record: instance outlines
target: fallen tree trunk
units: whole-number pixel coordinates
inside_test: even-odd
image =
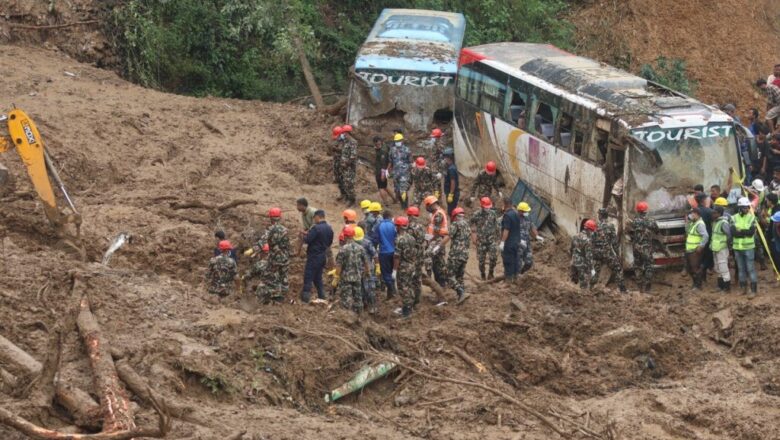
[[[14,366],[26,374],[38,374],[42,371],[43,365],[38,361],[3,336],[0,336],[0,362],[7,365],[9,364]]]
[[[119,380],[110,352],[110,346],[100,329],[97,321],[91,311],[88,298],[85,294],[81,299],[80,310],[77,320],[77,324],[85,344],[93,373],[94,387],[97,393],[101,396],[100,401],[101,411],[103,418],[103,432],[110,433],[121,431],[132,431],[135,427],[132,411],[124,388]]]

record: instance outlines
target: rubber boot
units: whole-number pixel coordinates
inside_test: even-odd
[[[717,290],[722,291],[724,290],[724,282],[722,277],[718,277],[717,280]]]
[[[488,276],[488,280],[492,280],[494,277],[494,270],[495,266],[490,266],[489,269]]]
[[[725,293],[730,293],[731,289],[731,281],[723,281],[723,286],[722,291]]]
[[[757,293],[757,283],[755,282],[751,282],[750,285],[750,292],[747,297],[751,299],[756,297]]]
[[[618,287],[619,287],[619,291],[622,293],[627,293],[627,289],[624,283],[622,282],[621,282]]]
[[[408,319],[411,317],[412,309],[411,307],[407,306],[403,306],[402,311],[401,318],[404,319]]]
[[[741,293],[744,295],[748,293],[748,289],[747,282],[743,282],[741,279],[739,284],[742,291]]]
[[[481,280],[484,281],[486,280],[485,266],[480,266],[480,272]]]
[[[386,298],[389,299],[393,298],[394,297],[396,293],[396,289],[394,285],[392,286],[388,286],[387,290],[387,294]]]

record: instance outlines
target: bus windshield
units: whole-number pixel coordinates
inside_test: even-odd
[[[629,174],[632,178],[629,183],[629,202],[634,203],[640,200],[647,200],[652,210],[658,213],[676,213],[687,208],[687,194],[695,184],[702,184],[706,187],[716,184],[726,186],[730,168],[738,170],[738,152],[733,123],[712,123],[705,126],[672,128],[652,127],[632,130],[632,136],[646,147],[632,156]]]

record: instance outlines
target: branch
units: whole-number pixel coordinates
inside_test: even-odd
[[[197,200],[193,200],[181,202],[170,202],[170,208],[174,210],[189,209],[204,209],[222,211],[238,206],[252,204],[257,204],[257,201],[248,199],[238,199],[217,205],[213,204],[207,204]]]
[[[100,22],[97,20],[90,20],[86,21],[76,22],[54,25],[31,25],[16,23],[8,23],[8,26],[19,29],[35,30],[56,29],[64,28],[83,25],[96,24]]]

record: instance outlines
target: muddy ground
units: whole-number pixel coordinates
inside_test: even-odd
[[[212,233],[219,226],[241,245],[265,223],[262,215],[272,204],[283,207],[287,227],[299,227],[293,200],[302,195],[334,217],[343,207],[335,205],[326,152],[330,127],[339,121],[295,106],[217,99],[197,99],[154,92],[127,83],[113,74],[40,49],[0,45],[0,91],[6,111],[13,104],[29,112],[36,121],[82,214],[89,262],[82,262],[55,239],[14,151],[1,156],[16,178],[16,188],[0,200],[0,333],[40,360],[46,359],[49,337],[58,325],[65,331],[59,380],[93,392],[88,361],[72,320],[79,297],[70,289],[72,272],[82,273],[95,313],[120,358],[126,359],[168,401],[198,409],[198,422],[175,420],[169,439],[219,439],[245,429],[247,439],[393,438],[464,439],[549,439],[562,437],[527,411],[536,411],[570,438],[592,438],[651,439],[780,439],[780,348],[780,304],[770,271],[761,271],[761,295],[751,302],[740,296],[690,292],[687,281],[676,271],[663,273],[652,295],[621,294],[604,287],[583,295],[567,279],[566,241],[547,232],[548,241],[536,247],[536,266],[521,288],[475,285],[476,267],[472,257],[467,286],[475,295],[463,306],[434,307],[427,288],[421,309],[410,321],[399,321],[393,313],[398,300],[383,301],[378,317],[356,321],[350,313],[315,305],[282,304],[246,313],[234,297],[217,304],[206,292],[202,277],[214,243]],[[334,406],[327,405],[322,397],[363,365],[393,356],[402,365],[395,373]],[[60,408],[34,409],[21,387],[0,392],[0,405],[52,428],[72,426],[71,416]],[[712,314],[729,307],[736,322],[726,345],[712,340]],[[123,231],[134,239],[115,254],[108,268],[97,264],[112,238]],[[198,201],[211,206],[241,198],[258,202],[229,209],[175,209],[177,203]],[[360,170],[359,198],[373,196],[369,171]],[[299,292],[303,259],[292,263],[291,292]],[[153,409],[139,400],[139,424],[155,423]],[[459,348],[483,365],[483,373],[456,354]],[[0,439],[22,438],[0,426]]]

